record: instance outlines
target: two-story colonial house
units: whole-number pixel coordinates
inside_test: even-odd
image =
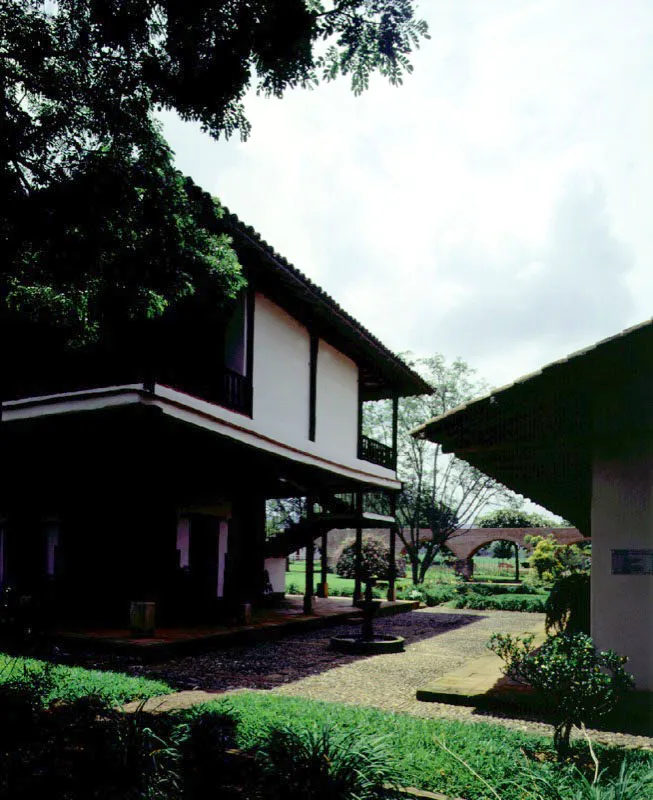
[[[247,289],[227,313],[214,313],[201,296],[173,318],[160,323],[146,347],[137,335],[116,343],[111,352],[63,354],[55,347],[30,350],[26,339],[15,364],[6,358],[1,400],[0,583],[30,594],[46,587],[59,619],[98,624],[126,624],[131,600],[156,600],[158,620],[169,621],[214,618],[222,607],[258,600],[265,590],[265,499],[298,496],[315,498],[327,508],[334,495],[371,490],[397,491],[396,440],[385,445],[362,436],[363,402],[429,392],[431,388],[332,299],[230,213],[220,223],[232,237],[247,279]]]

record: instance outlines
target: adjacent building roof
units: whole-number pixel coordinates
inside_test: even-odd
[[[613,436],[638,435],[641,416],[637,414],[637,404],[649,402],[649,396],[637,383],[644,378],[649,386],[653,368],[653,320],[649,320],[558,361],[422,424],[411,434],[441,443],[446,452],[452,452],[506,485],[571,521],[587,536],[590,531],[591,476],[593,450],[598,439]]]

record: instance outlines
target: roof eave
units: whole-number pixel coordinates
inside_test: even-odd
[[[377,393],[370,391],[370,399],[380,399],[396,395],[407,396],[432,394],[434,389],[395,354],[386,347],[369,331],[341,308],[337,302],[279,254],[250,226],[245,225],[236,215],[226,210],[223,220],[229,232],[236,236],[245,238],[274,268],[277,274],[283,277],[284,282],[292,284],[302,295],[303,299],[317,310],[325,312],[330,322],[344,330],[343,336],[349,338],[353,350],[358,350],[368,365],[376,367],[380,376],[388,382],[387,388]]]

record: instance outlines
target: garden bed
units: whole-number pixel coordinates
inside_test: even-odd
[[[553,783],[557,784],[572,767],[555,762],[550,739],[484,723],[466,723],[448,720],[425,719],[368,708],[277,696],[254,692],[241,692],[219,701],[184,712],[183,719],[229,714],[236,719],[236,744],[244,751],[254,751],[263,742],[270,728],[288,725],[298,729],[326,725],[337,731],[356,731],[357,735],[382,735],[397,767],[400,784],[473,800],[487,800],[488,788],[437,742],[442,742],[496,789],[503,800],[522,800],[530,783],[525,771],[533,770]],[[596,746],[596,750],[606,774],[616,774],[623,758],[645,770],[653,770],[653,754],[641,751],[626,751]],[[577,744],[574,751],[581,763],[588,762],[586,744]],[[535,755],[527,759],[522,749]]]

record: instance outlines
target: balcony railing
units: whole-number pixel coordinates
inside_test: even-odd
[[[374,514],[386,516],[394,517],[392,495],[388,492],[381,489],[377,490],[369,490],[363,493],[363,512]]]
[[[225,367],[223,370],[222,379],[218,389],[218,396],[213,401],[224,407],[244,414],[251,415],[252,409],[252,384],[251,379]]]
[[[361,459],[389,469],[395,469],[395,455],[392,448],[382,443],[361,434],[359,441],[358,456]]]
[[[252,412],[252,380],[226,367],[218,368],[214,369],[213,375],[202,375],[200,380],[195,376],[187,375],[163,374],[158,380],[163,383],[213,404],[250,416]]]

